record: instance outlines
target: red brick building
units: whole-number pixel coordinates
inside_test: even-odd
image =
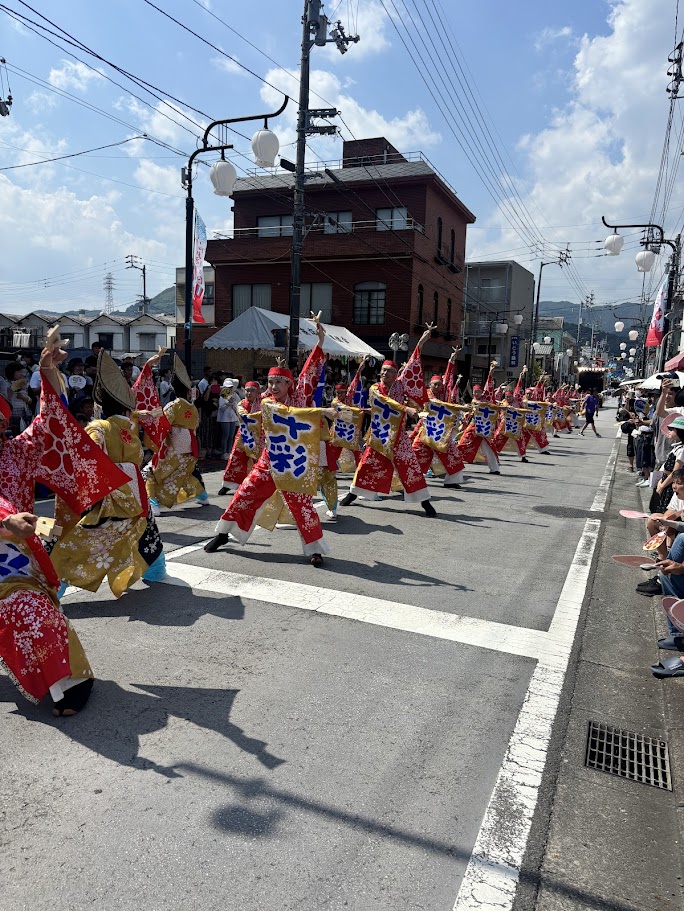
[[[388,339],[393,332],[410,334],[409,350],[428,320],[437,323],[437,334],[424,348],[425,369],[442,368],[461,334],[466,226],[476,219],[424,158],[418,154],[403,156],[383,138],[344,142],[342,167],[308,171],[305,189],[305,234],[302,265],[302,315],[323,310],[323,321],[344,326],[385,354],[389,352]],[[293,175],[286,171],[272,176],[261,174],[236,181],[234,192],[234,237],[208,241],[206,259],[215,269],[215,327],[194,327],[192,340],[195,347],[251,305],[284,313],[289,312],[290,262],[292,226]]]

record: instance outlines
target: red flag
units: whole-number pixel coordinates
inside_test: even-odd
[[[66,408],[61,399],[47,379],[43,376],[41,398],[41,413],[33,422],[38,425],[35,435],[42,429],[43,433],[43,451],[35,480],[44,484],[56,493],[74,512],[81,514],[113,491],[128,483],[130,479],[85,432]]]
[[[150,366],[146,363],[133,386],[136,397],[136,406],[137,410],[153,411],[161,407],[154,380]],[[147,435],[159,450],[171,428],[171,424],[163,413],[158,418],[148,417],[140,417],[140,423]]]

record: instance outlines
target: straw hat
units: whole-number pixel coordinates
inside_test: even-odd
[[[105,350],[101,349],[98,356],[97,372],[93,390],[93,398],[96,403],[103,405],[103,395],[105,394],[122,406],[126,410],[134,410],[136,406],[136,397],[123,375],[120,369],[112,358]]]

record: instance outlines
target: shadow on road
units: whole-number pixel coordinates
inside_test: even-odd
[[[169,778],[180,777],[180,772],[172,767],[166,767],[139,755],[141,736],[164,729],[171,716],[182,718],[202,728],[213,731],[227,738],[241,750],[254,756],[260,764],[272,770],[286,761],[268,752],[266,742],[246,735],[242,729],[230,722],[229,715],[239,690],[133,684],[140,692],[126,690],[111,680],[96,680],[91,699],[82,713],[71,718],[53,718],[47,705],[35,706],[15,696],[17,713],[32,721],[59,728],[66,737],[118,764],[155,772]]]
[[[189,585],[183,589],[183,597],[169,597],[161,606],[152,604],[148,589],[134,589],[127,592],[118,600],[112,598],[108,600],[69,602],[61,604],[64,612],[71,620],[76,620],[101,617],[128,617],[131,622],[138,621],[153,626],[163,626],[190,627],[203,616],[213,616],[228,620],[244,620],[244,606],[240,597],[210,592],[194,592]]]

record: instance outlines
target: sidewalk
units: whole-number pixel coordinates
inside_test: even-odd
[[[545,800],[540,804],[515,906],[522,911],[586,911],[652,911],[684,908],[682,889],[682,833],[684,829],[684,678],[658,682],[648,668],[667,654],[656,650],[656,637],[666,635],[659,598],[650,599],[635,593],[635,585],[648,577],[644,572],[611,562],[612,554],[639,554],[645,538],[643,522],[621,518],[619,508],[647,509],[649,490],[634,487],[635,476],[626,471],[624,438],[619,444],[618,461],[606,510],[590,595],[576,647],[578,655],[564,693],[564,707],[558,717],[556,750],[549,757]],[[668,741],[673,791],[663,790],[648,784],[585,767],[588,726],[590,721]]]

